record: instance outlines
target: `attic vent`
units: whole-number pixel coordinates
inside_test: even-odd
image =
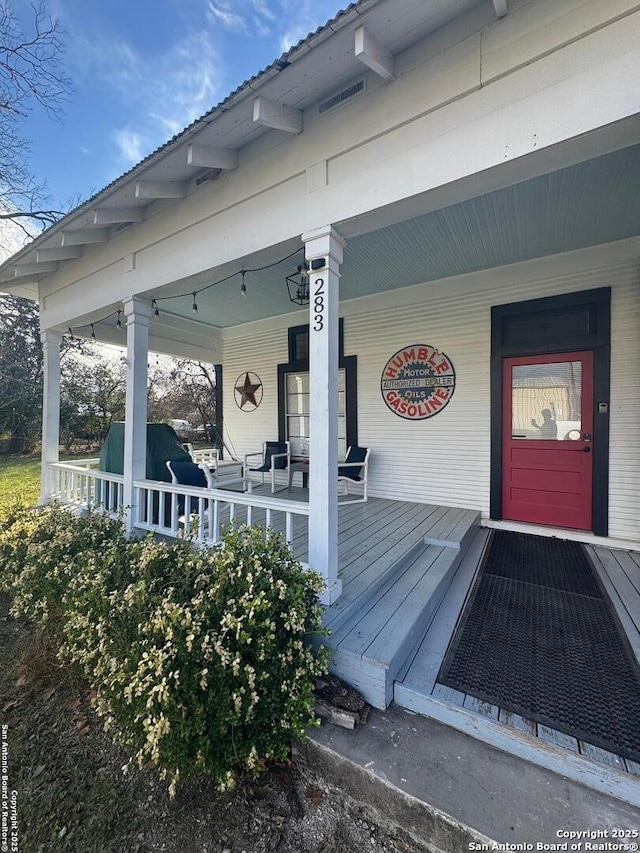
[[[333,95],[319,105],[318,112],[320,115],[340,105],[366,90],[366,77],[363,77],[349,85],[339,92]]]
[[[209,168],[201,174],[196,177],[195,182],[195,186],[198,187],[203,184],[214,180],[219,177],[223,170],[220,168]]]
[[[116,225],[114,229],[115,233],[119,233],[129,229],[133,224],[132,220],[127,222],[123,222]]]

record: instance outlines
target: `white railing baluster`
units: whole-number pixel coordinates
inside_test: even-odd
[[[155,531],[175,536],[179,535],[183,527],[179,515],[179,495],[185,496],[185,523],[188,529],[191,506],[198,509],[197,541],[214,544],[220,541],[228,507],[229,523],[245,519],[248,526],[254,523],[276,530],[280,524],[278,512],[284,514],[285,539],[290,545],[293,541],[295,516],[309,517],[308,503],[273,496],[255,495],[250,492],[233,492],[217,489],[175,485],[158,481],[142,480],[134,483],[134,494],[136,526],[141,529]],[[61,502],[81,507],[96,503],[115,518],[122,509],[124,498],[124,478],[120,475],[99,471],[96,467],[98,460],[81,460],[73,463],[53,463],[49,465],[51,490]],[[157,501],[157,512],[153,514]]]

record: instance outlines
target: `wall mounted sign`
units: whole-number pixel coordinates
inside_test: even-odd
[[[396,415],[410,420],[423,420],[439,413],[449,402],[455,389],[456,380],[454,367],[446,354],[427,344],[412,344],[398,351],[389,359],[382,373],[380,385],[383,398],[386,404]]]
[[[261,403],[263,391],[263,386],[261,381],[257,374],[247,371],[239,376],[235,383],[234,392],[234,396],[236,404],[241,410],[248,412],[254,411]]]

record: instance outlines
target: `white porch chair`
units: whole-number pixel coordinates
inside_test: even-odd
[[[338,466],[338,484],[339,492],[347,496],[346,500],[339,500],[340,504],[368,501],[368,463],[371,451],[368,447],[348,446],[344,462]],[[359,491],[355,492],[350,491],[357,483]],[[349,497],[352,493],[355,497]]]

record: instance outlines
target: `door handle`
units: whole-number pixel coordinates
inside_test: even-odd
[[[584,447],[583,450],[584,453],[590,453],[591,451],[591,447]]]

